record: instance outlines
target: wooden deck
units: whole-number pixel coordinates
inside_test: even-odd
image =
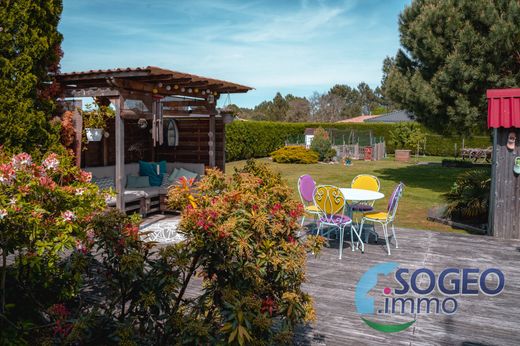
[[[342,260],[338,260],[338,244],[334,241],[316,258],[312,255],[308,255],[307,270],[307,281],[303,289],[313,297],[317,318],[315,323],[298,328],[295,340],[295,345],[462,345],[466,346],[497,345],[520,345],[520,241],[506,241],[491,237],[408,229],[396,229],[399,245],[398,249],[392,246],[392,254],[388,257],[382,238],[377,244],[373,242],[366,245],[364,254],[359,251],[352,252],[346,241]],[[489,268],[499,268],[505,275],[505,287],[502,293],[493,297],[482,294],[470,297],[455,296],[458,303],[458,310],[454,315],[432,314],[376,317],[372,319],[384,323],[398,323],[416,319],[415,323],[405,331],[394,333],[384,333],[372,329],[363,322],[356,310],[354,299],[356,285],[361,276],[372,266],[387,261],[397,262],[401,268],[409,268],[411,272],[418,268],[429,267],[437,276],[444,268],[476,268],[482,271]],[[387,287],[398,288],[392,275],[380,276],[376,288],[371,291],[377,308],[382,306],[382,288]],[[190,286],[188,296],[195,296],[199,291],[200,281],[196,280]],[[148,221],[151,223],[161,220],[162,215]],[[444,298],[439,292],[433,297]]]
[[[405,229],[397,229],[399,249],[392,248],[392,254],[388,256],[381,240],[376,244],[368,244],[364,254],[359,251],[352,252],[350,248],[345,248],[342,261],[338,259],[337,244],[332,243],[330,248],[326,248],[319,257],[309,256],[307,266],[307,282],[304,289],[314,297],[317,320],[314,324],[300,328],[295,341],[300,345],[520,345],[520,241],[505,241],[490,237]],[[477,268],[483,270],[493,267],[501,270],[505,277],[505,287],[502,293],[494,297],[489,297],[481,293],[477,296],[469,297],[456,296],[458,303],[458,310],[454,315],[432,314],[421,314],[400,319],[387,316],[381,317],[380,322],[395,323],[417,319],[416,323],[406,330],[398,333],[384,333],[371,329],[360,318],[356,311],[354,299],[355,287],[362,274],[371,266],[386,261],[398,262],[400,266],[413,270],[424,267],[429,268],[437,275],[445,268]],[[380,276],[376,289],[372,290],[376,307],[383,305],[382,291],[386,281],[391,288],[398,287],[391,275],[387,277]]]

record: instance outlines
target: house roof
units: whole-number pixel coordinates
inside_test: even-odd
[[[413,114],[405,110],[397,110],[392,112],[380,115],[378,117],[370,119],[365,120],[365,122],[385,122],[389,123],[408,122],[414,121],[414,119]]]
[[[498,128],[500,127],[509,128],[513,127],[520,128],[520,88],[514,89],[491,89],[487,91],[488,109],[488,128]]]
[[[304,134],[305,135],[314,135],[315,129],[316,128],[306,128]]]
[[[175,94],[182,88],[192,88],[192,92],[196,97],[195,89],[199,92],[208,90],[219,93],[244,93],[253,89],[251,87],[227,81],[161,68],[153,66],[146,67],[106,69],[61,73],[56,76],[57,81],[67,86],[74,85],[75,88],[82,87],[102,87],[110,85],[110,80],[122,80],[145,83],[155,86],[160,85],[160,94]]]
[[[338,123],[361,123],[365,121],[366,120],[376,118],[379,116],[377,115],[362,115],[355,117],[338,121]]]

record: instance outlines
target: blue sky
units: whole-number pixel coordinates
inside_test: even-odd
[[[314,91],[325,92],[333,85],[339,83],[355,86],[363,80],[373,88],[380,83],[382,62],[385,57],[394,55],[399,47],[398,15],[411,0],[280,1],[156,0],[64,0],[64,9],[59,29],[64,34],[62,72],[105,68],[134,67],[152,65],[248,85],[257,89],[245,94],[231,94],[231,102],[249,108],[265,100],[272,99],[277,91],[300,96],[310,96]]]

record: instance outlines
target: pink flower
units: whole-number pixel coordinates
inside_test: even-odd
[[[79,177],[79,181],[82,182],[87,182],[87,183],[91,181],[92,177],[92,173],[84,171],[81,171]]]
[[[8,163],[10,164],[4,164],[0,165],[0,183],[2,184],[6,184],[6,185],[10,184],[15,177],[16,177],[16,173],[14,169],[13,168],[12,164]]]
[[[54,153],[51,153],[42,163],[43,167],[47,170],[54,170],[58,168],[60,163],[60,162],[57,157],[58,157],[58,155]]]
[[[53,189],[56,187],[56,184],[51,178],[47,177],[40,177],[39,179],[40,185],[46,188]]]
[[[71,211],[66,210],[68,211],[63,212],[61,216],[65,221],[69,221],[69,222],[74,220],[75,218],[75,214]]]
[[[26,166],[28,166],[32,164],[32,159],[30,155],[26,153],[21,153],[19,154],[14,156],[12,160],[12,164],[16,169],[20,169]]]
[[[78,240],[76,240],[76,250],[81,253],[83,254],[87,254],[88,251],[87,248],[84,243]]]
[[[0,220],[5,218],[8,214],[7,210],[3,209],[0,209]]]

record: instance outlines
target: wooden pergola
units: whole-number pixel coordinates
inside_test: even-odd
[[[115,139],[115,184],[117,195],[116,206],[122,210],[124,205],[124,187],[123,183],[125,159],[125,123],[145,119],[152,122],[151,141],[154,147],[152,159],[157,159],[156,154],[161,152],[159,148],[163,143],[163,121],[168,118],[180,119],[184,118],[189,119],[197,118],[201,121],[195,125],[200,129],[202,121],[207,122],[207,154],[204,164],[210,167],[216,167],[217,154],[220,155],[219,166],[223,167],[224,157],[223,149],[224,137],[223,129],[218,139],[216,135],[217,118],[222,129],[223,121],[216,107],[217,101],[222,94],[243,93],[253,89],[250,87],[226,81],[189,74],[156,67],[149,66],[142,68],[124,68],[63,73],[55,76],[63,91],[63,98],[74,98],[92,97],[102,104],[112,104],[115,109],[114,135]],[[78,113],[75,117],[77,152],[77,164],[81,166],[81,146],[82,120]],[[103,156],[102,165],[106,166],[110,158],[109,151],[111,150],[104,139],[102,148]],[[223,148],[217,153],[216,146],[217,139]]]

